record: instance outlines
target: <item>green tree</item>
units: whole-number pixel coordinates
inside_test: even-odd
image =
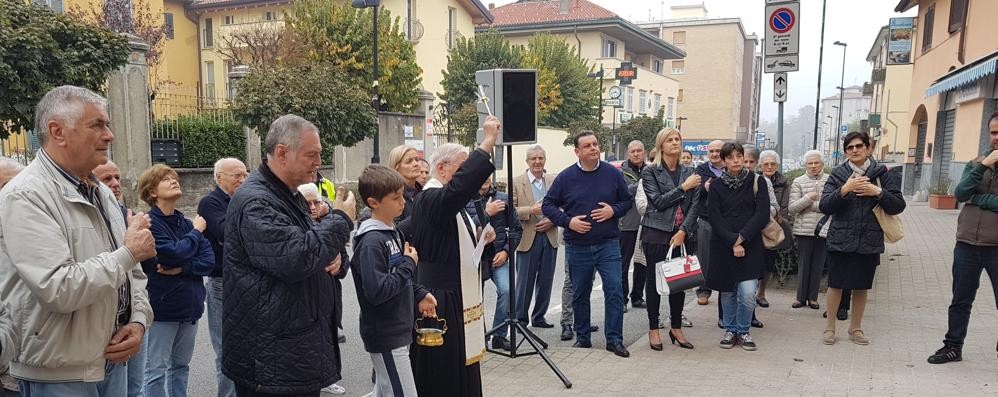
[[[446,69],[442,71],[443,76],[442,85],[445,92],[436,94],[449,104],[452,110],[450,117],[451,127],[458,141],[465,145],[471,145],[475,143],[478,124],[478,117],[475,105],[477,101],[475,75],[475,71],[499,68],[519,68],[522,63],[522,48],[511,45],[498,31],[491,30],[469,39],[460,38],[455,46],[448,54],[448,64]],[[447,118],[442,118],[435,121],[435,125],[446,126]]]
[[[631,119],[619,127],[616,131],[620,144],[624,147],[632,141],[636,140],[645,144],[646,149],[650,151],[654,145],[656,135],[663,126],[662,118],[654,117],[642,116]]]
[[[78,22],[66,16],[55,14],[50,8],[19,0],[0,0],[0,99],[0,121],[0,138],[7,138],[9,134],[32,129],[35,105],[48,90],[58,85],[69,84],[100,90],[104,86],[108,74],[124,64],[129,53],[127,42],[123,37],[102,28]]]
[[[600,92],[598,80],[587,77],[590,70],[586,60],[580,57],[573,47],[562,38],[545,33],[539,33],[531,37],[526,48],[524,57],[525,61],[524,67],[538,69],[539,110],[544,108],[545,112],[538,112],[538,124],[546,126],[565,128],[572,122],[589,118],[597,119]],[[553,73],[556,83],[548,89],[544,77],[546,73]]]
[[[324,63],[291,68],[285,67],[254,69],[238,86],[239,94],[234,101],[232,109],[236,119],[244,125],[254,128],[261,136],[265,136],[272,121],[285,114],[291,113],[301,116],[315,124],[319,129],[324,159],[331,159],[332,149],[336,145],[351,146],[367,137],[373,137],[377,131],[376,116],[367,99],[367,92],[347,81],[338,68]]]
[[[372,9],[354,9],[348,4],[323,0],[298,0],[286,15],[286,25],[304,45],[309,56],[313,61],[330,64],[338,68],[357,84],[369,91],[373,84],[373,42]],[[418,103],[419,87],[422,81],[422,70],[415,62],[415,52],[400,27],[399,18],[393,18],[387,9],[381,8],[379,19],[379,94],[388,111],[407,112],[413,111]]]

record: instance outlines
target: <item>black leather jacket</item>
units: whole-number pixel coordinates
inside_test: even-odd
[[[682,208],[684,215],[680,229],[689,233],[695,228],[698,215],[694,204],[696,188],[684,192],[680,186],[675,185],[667,170],[657,163],[645,167],[641,174],[643,187],[647,200],[647,209],[641,222],[642,226],[668,232],[674,231],[677,208]],[[679,178],[680,184],[694,173],[694,168],[679,165]]]

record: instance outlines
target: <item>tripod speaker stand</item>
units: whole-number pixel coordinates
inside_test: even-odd
[[[508,307],[506,320],[496,326],[494,323],[494,328],[486,333],[486,338],[505,328],[509,327],[510,347],[509,352],[487,348],[489,352],[511,358],[533,355],[539,355],[568,389],[573,385],[557,366],[547,355],[544,351],[548,345],[527,328],[526,324],[519,321],[516,312],[516,300],[515,275],[516,271],[515,262],[516,252],[512,252],[508,257],[509,296],[510,301]],[[506,145],[507,193],[511,201],[514,196],[513,185],[512,145]],[[524,339],[531,347],[533,351],[518,352],[520,343],[517,343],[517,332],[522,333]],[[515,208],[507,208],[505,213],[509,222],[519,221],[514,217],[509,216],[510,211],[515,211]],[[511,248],[515,251],[515,247],[511,243]]]

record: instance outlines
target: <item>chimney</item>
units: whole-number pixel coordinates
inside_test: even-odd
[[[495,3],[489,3],[488,7],[490,11],[491,10],[494,10],[495,7]]]
[[[572,0],[559,0],[559,14],[568,14],[571,7],[571,4]]]

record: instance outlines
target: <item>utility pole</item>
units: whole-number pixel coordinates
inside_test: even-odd
[[[817,150],[818,134],[818,121],[820,105],[821,91],[820,93],[821,85],[823,55],[823,47],[825,32],[825,21],[827,0],[823,0],[822,13],[822,18],[820,42],[819,55],[819,63],[817,83],[817,88],[815,112],[815,116],[814,133],[812,145],[812,149]]]

